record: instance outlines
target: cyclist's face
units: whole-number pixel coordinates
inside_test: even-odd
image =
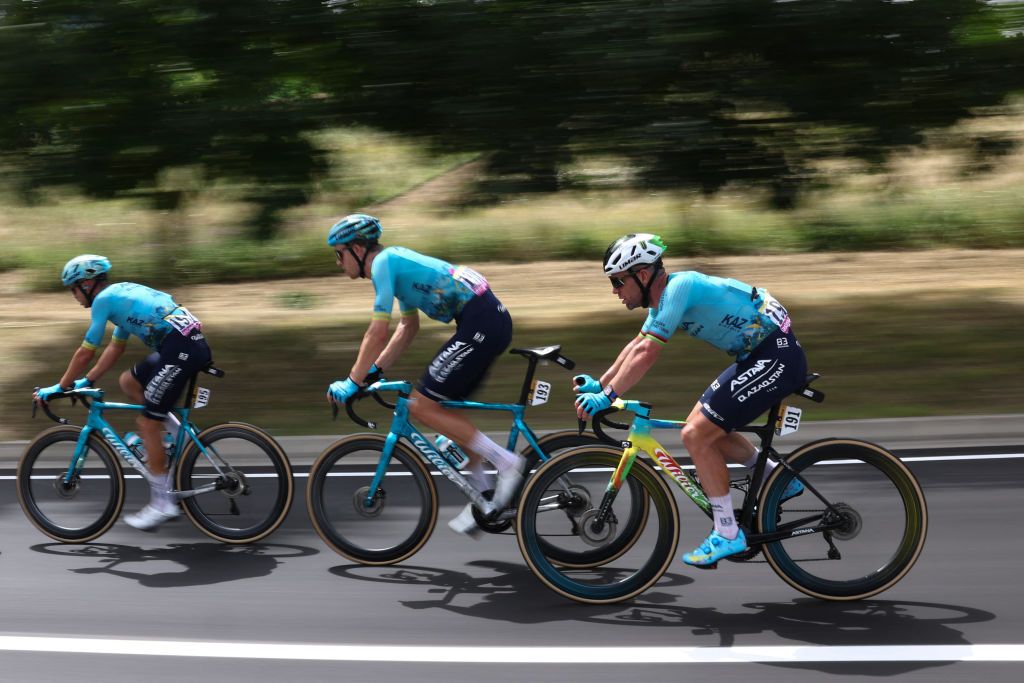
[[[620,299],[621,303],[631,310],[637,307],[641,300],[641,292],[633,276],[628,272],[624,272],[613,274],[608,277],[614,294]]]
[[[75,284],[70,287],[69,288],[75,299],[82,307],[89,308],[91,304],[81,290],[83,286],[88,292],[95,283],[91,280],[86,280]]]
[[[360,249],[360,246],[342,245],[335,246],[336,262],[341,270],[352,279],[359,278],[359,266],[357,261],[353,255],[352,249]]]

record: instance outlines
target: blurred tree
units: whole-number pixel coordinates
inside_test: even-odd
[[[175,218],[190,190],[206,181],[229,180],[244,188],[244,198],[258,207],[251,235],[262,240],[272,235],[279,209],[305,202],[310,182],[325,169],[324,159],[303,136],[323,113],[308,69],[323,21],[332,17],[321,2],[146,0],[98,2],[36,0],[0,3],[0,94],[0,150],[22,150],[21,188],[28,197],[39,186],[69,184],[99,198],[130,192],[148,197],[154,207],[170,213],[161,242],[173,245]],[[167,169],[190,168],[192,181],[184,184],[164,181]],[[306,53],[307,38],[314,47]]]
[[[770,0],[189,0],[0,0],[0,150],[20,152],[24,189],[69,182],[97,196],[140,191],[171,212],[183,202],[187,191],[160,181],[168,168],[190,168],[205,182],[229,179],[258,207],[252,234],[260,239],[273,235],[280,209],[303,202],[313,180],[324,171],[324,158],[303,134],[312,129],[358,122],[426,140],[442,150],[486,153],[491,177],[513,182],[504,189],[554,190],[567,159],[590,155],[622,157],[637,173],[630,177],[644,187],[697,187],[710,194],[734,179],[766,183],[780,208],[793,205],[808,164],[817,157],[849,155],[877,162],[895,147],[918,143],[927,129],[945,126],[1019,92],[1024,81],[1021,4],[959,0],[898,1]],[[979,139],[978,151],[1006,149]]]
[[[342,51],[361,55],[362,101],[351,115],[396,131],[432,137],[446,149],[490,151],[495,172],[527,174],[534,189],[553,189],[558,167],[571,153],[623,156],[643,171],[638,178],[643,186],[695,186],[711,193],[733,179],[768,182],[780,207],[791,206],[806,164],[815,157],[849,155],[877,162],[895,147],[918,143],[927,129],[951,124],[982,107],[998,104],[1024,85],[1021,3],[989,4],[975,0],[888,1],[774,0],[500,0],[381,0],[334,3],[346,17]]]

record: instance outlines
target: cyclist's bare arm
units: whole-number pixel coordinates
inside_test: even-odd
[[[113,367],[123,354],[126,346],[126,341],[113,339],[106,347],[94,366],[86,373],[86,377],[94,384],[108,371]]]
[[[75,352],[69,364],[67,369],[59,382],[60,386],[66,389],[71,387],[76,379],[83,376],[95,356],[95,349],[88,348],[84,346],[80,346]]]
[[[610,381],[615,377],[626,360],[632,354],[633,350],[642,339],[639,335],[629,341],[623,348],[610,368],[603,374],[599,380],[602,386],[607,386]],[[617,393],[624,393],[617,388],[616,388]]]
[[[656,362],[660,354],[662,346],[657,342],[649,338],[643,338],[637,337],[629,346],[629,352],[626,357],[619,365],[618,369],[608,382],[602,381],[602,385],[606,387],[610,385],[617,394],[624,394],[637,384]]]
[[[359,384],[367,374],[371,366],[388,344],[389,332],[389,319],[373,319],[364,334],[357,359],[348,376]]]
[[[394,332],[386,346],[376,359],[377,366],[383,370],[391,367],[408,347],[418,333],[420,323],[418,312],[414,311],[409,314],[403,314]]]

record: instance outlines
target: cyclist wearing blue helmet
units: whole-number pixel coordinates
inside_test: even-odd
[[[650,309],[639,335],[626,344],[610,368],[599,379],[578,374],[577,415],[582,418],[609,407],[618,395],[631,389],[652,368],[670,337],[679,329],[733,356],[736,360],[715,379],[692,408],[681,434],[713,509],[714,529],[702,544],[682,558],[685,563],[705,567],[747,549],[745,535],[735,521],[726,461],[754,466],[758,454],[753,444],[734,430],[751,422],[784,396],[796,390],[806,378],[807,360],[792,330],[788,312],[768,291],[733,279],[710,276],[694,271],[666,272],[661,259],[667,247],[658,235],[643,233],[625,235],[607,248],[603,266],[614,293],[629,310],[640,307]],[[784,493],[784,500],[801,494],[804,486],[795,479]],[[777,463],[768,460],[765,477]]]
[[[145,406],[136,421],[147,456],[151,500],[140,512],[126,516],[125,521],[137,529],[148,530],[178,515],[180,510],[174,498],[161,433],[165,427],[174,435],[178,430],[177,422],[168,418],[169,411],[186,387],[191,377],[211,361],[211,354],[198,319],[166,293],[132,282],[109,283],[107,278],[112,264],[103,256],[87,254],[72,258],[63,268],[62,281],[81,306],[91,310],[91,324],[79,349],[74,353],[67,369],[57,384],[36,391],[35,400],[44,401],[65,391],[90,386],[106,373],[122,356],[129,336],[134,334],[153,351],[149,356],[121,375],[120,386],[133,401]],[[115,323],[112,339],[94,366],[89,368],[104,337],[108,322]]]
[[[383,248],[378,241],[383,231],[379,220],[366,214],[352,214],[337,222],[329,231],[327,244],[334,249],[338,266],[352,279],[369,278],[376,290],[372,318],[364,335],[357,358],[345,379],[333,382],[328,389],[328,400],[342,403],[383,374],[411,344],[419,329],[419,311],[442,323],[456,322],[456,332],[442,345],[417,384],[409,407],[412,417],[460,444],[470,457],[470,480],[481,492],[493,488],[482,463],[483,459],[496,466],[498,477],[492,501],[496,511],[505,508],[522,478],[523,458],[490,440],[461,412],[441,407],[439,400],[465,400],[477,389],[494,361],[505,351],[512,338],[512,317],[491,290],[483,276],[468,267],[459,266],[397,246]],[[476,537],[479,531],[472,514],[472,503],[448,524],[455,531]],[[397,298],[401,319],[391,335],[390,319]]]

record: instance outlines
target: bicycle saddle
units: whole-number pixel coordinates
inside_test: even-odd
[[[572,360],[560,354],[561,345],[551,345],[551,346],[531,348],[514,348],[509,351],[510,354],[520,355],[526,358],[550,360],[568,369],[573,369],[575,364]]]

